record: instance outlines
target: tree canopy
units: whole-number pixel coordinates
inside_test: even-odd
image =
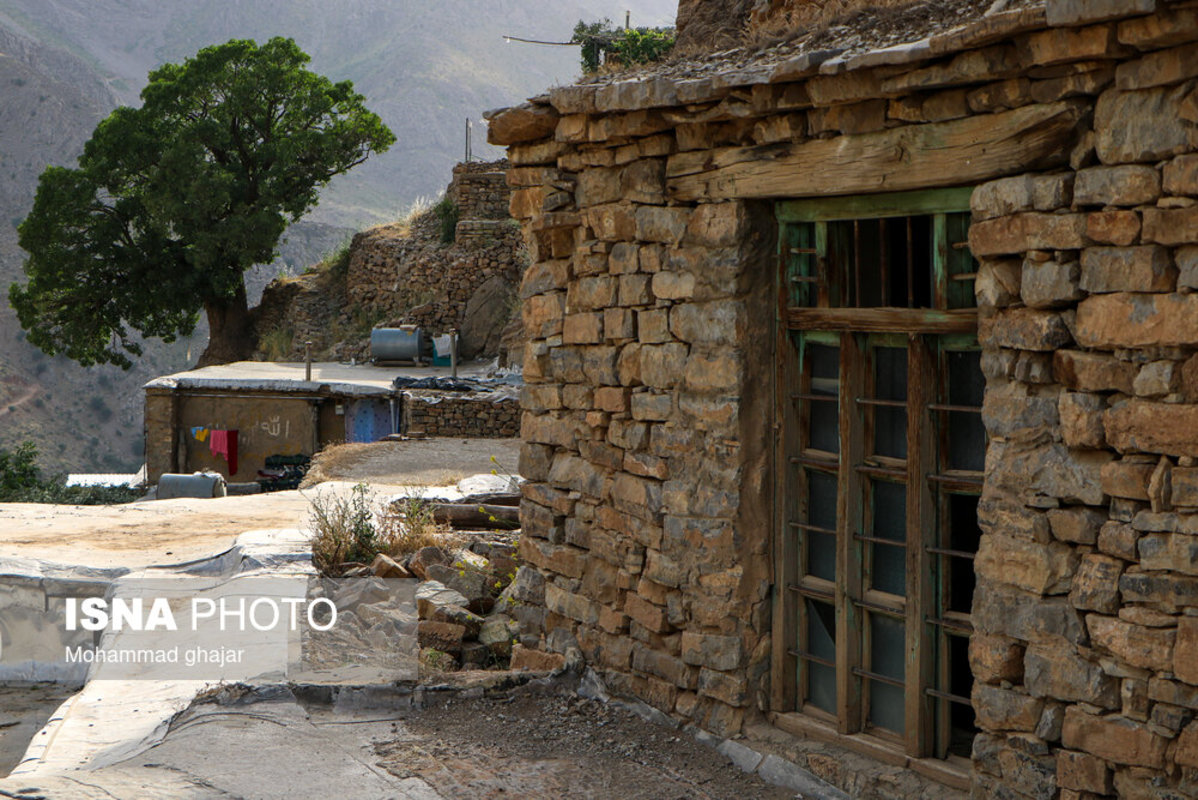
[[[271,262],[284,229],[318,203],[318,189],[334,177],[389,147],[395,137],[347,81],[335,83],[305,68],[309,58],[291,39],[275,38],[260,46],[246,39],[206,48],[181,64],[168,64],[151,72],[139,108],[120,107],[97,126],[76,168],[50,167],[42,173],[31,213],[18,228],[20,245],[30,254],[24,266],[29,283],[10,286],[10,301],[31,342],[49,354],[63,354],[85,365],[110,363],[129,368],[144,336],[169,341],[192,332],[202,309],[210,322],[210,343],[201,364],[245,358],[252,348],[243,273],[255,264]]]
[[[629,28],[615,28],[609,18],[589,23],[580,20],[574,28],[571,42],[581,44],[580,58],[583,72],[589,74],[599,71],[602,66],[610,64],[626,67],[661,60],[669,54],[675,42],[675,31],[672,27],[656,28],[647,27]]]

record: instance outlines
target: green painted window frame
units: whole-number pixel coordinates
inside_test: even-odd
[[[968,616],[945,612],[947,563],[965,557],[950,548],[948,497],[980,495],[981,472],[946,469],[946,429],[948,412],[947,353],[977,352],[973,259],[966,248],[971,188],[777,202],[779,321],[779,402],[784,427],[778,461],[777,580],[779,602],[775,619],[784,634],[775,638],[775,708],[816,717],[844,735],[871,734],[908,756],[942,758],[966,752],[949,739],[955,731],[949,714],[969,698],[949,673],[948,648],[963,652],[955,639],[969,628]],[[920,386],[907,407],[908,441],[920,443],[905,464],[882,464],[876,479],[886,479],[885,469],[902,470],[909,512],[905,539],[907,593],[900,604],[865,587],[870,549],[880,544],[857,528],[867,514],[869,477],[853,474],[867,465],[852,463],[860,454],[870,414],[858,412],[859,393],[870,384],[871,352],[878,347],[903,347]],[[930,308],[844,307],[840,298],[851,293],[819,271],[830,255],[836,223],[930,215],[933,303]],[[907,670],[902,678],[904,730],[888,732],[870,724],[869,685],[896,685],[868,668],[868,627],[872,614],[904,619]],[[837,397],[840,444],[834,461],[826,451],[811,451],[807,426],[814,398],[806,353],[810,345],[837,346],[839,390]],[[808,540],[829,538],[810,524],[806,483],[799,479],[812,469],[828,474],[834,468],[837,476],[835,581],[818,578],[806,571]],[[836,660],[812,652],[807,641],[813,602],[834,605]],[[814,674],[825,687],[829,668],[836,673],[836,709],[829,708],[826,691],[817,699],[810,694]]]

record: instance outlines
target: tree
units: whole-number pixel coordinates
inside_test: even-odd
[[[590,23],[580,20],[575,27],[570,41],[581,45],[581,66],[585,74],[595,73],[603,66],[613,62],[624,67],[661,60],[669,54],[675,42],[675,30],[669,27],[661,28],[640,27],[636,28],[615,28],[609,18]]]
[[[30,254],[24,266],[29,283],[11,285],[9,298],[30,341],[50,355],[64,354],[85,366],[102,363],[132,366],[128,354],[141,355],[141,337],[158,337],[168,342],[192,332],[202,310],[207,314],[211,336],[200,365],[246,359],[253,347],[243,273],[255,264],[271,262],[284,229],[318,202],[317,190],[335,176],[388,148],[395,137],[347,81],[335,83],[306,69],[309,58],[291,39],[275,38],[261,46],[244,39],[206,48],[180,65],[168,64],[150,73],[141,108],[120,107],[97,126],[76,168],[48,167],[41,176],[32,211],[18,228],[20,245]]]

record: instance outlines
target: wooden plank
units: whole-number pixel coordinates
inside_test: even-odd
[[[836,669],[838,731],[843,734],[858,732],[862,726],[861,681],[851,670],[861,662],[861,613],[854,601],[861,596],[861,547],[852,534],[862,528],[862,478],[855,466],[863,461],[865,448],[864,427],[858,420],[858,411],[851,398],[860,396],[866,384],[866,360],[857,336],[846,332],[841,338],[840,363],[840,395],[839,416],[841,457],[838,478],[836,581]]]
[[[933,275],[932,286],[934,298],[934,307],[938,309],[948,309],[949,260],[950,256],[947,240],[947,218],[945,213],[938,213],[933,216]]]
[[[1063,101],[1048,105],[1034,105],[1000,113],[974,116],[947,122],[905,126],[864,134],[776,145],[683,152],[668,158],[667,185],[671,198],[682,202],[738,198],[786,198],[877,193],[967,185],[1007,175],[1066,164],[1083,111],[1079,103]]]
[[[908,755],[920,757],[931,755],[935,729],[931,713],[933,704],[923,690],[932,684],[934,676],[933,637],[925,635],[925,619],[933,607],[932,563],[926,546],[932,545],[936,508],[926,475],[936,471],[935,431],[927,406],[936,401],[936,356],[923,337],[911,335],[908,345],[908,412],[907,561],[905,732],[905,745]]]
[[[972,309],[942,311],[937,310],[886,308],[791,308],[786,311],[785,319],[792,330],[807,330],[916,333],[929,334],[968,333],[977,331],[977,311]]]
[[[867,734],[844,736],[837,733],[830,725],[806,715],[795,713],[773,713],[768,716],[768,721],[778,730],[803,740],[813,740],[837,745],[885,764],[913,770],[940,783],[966,792],[970,787],[970,761],[959,757],[951,757],[945,760],[909,758],[890,743]]]
[[[777,298],[778,305],[775,321],[775,362],[778,366],[774,394],[774,465],[775,487],[774,498],[775,584],[773,602],[771,672],[771,709],[790,711],[798,708],[797,659],[788,652],[797,643],[799,627],[798,606],[800,598],[786,588],[799,577],[799,556],[796,538],[788,525],[790,519],[798,519],[797,491],[792,478],[796,469],[789,461],[790,455],[799,453],[797,422],[790,393],[800,388],[798,352],[791,341],[791,334],[783,320],[790,296],[789,261],[785,253],[779,253],[776,270]]]
[[[909,769],[933,780],[963,792],[968,792],[971,787],[971,762],[966,759],[954,756],[944,760],[929,758],[911,758],[907,765]]]
[[[910,759],[889,741],[869,734],[860,734],[848,736],[840,734],[829,726],[816,719],[800,714],[776,714],[771,717],[770,722],[781,731],[801,738],[832,743],[868,757],[881,763],[902,768],[910,767]]]
[[[814,221],[831,221],[848,219],[892,217],[969,211],[973,187],[956,187],[947,189],[936,189],[845,197],[824,197],[785,201],[777,204],[775,212],[779,220],[785,222]]]

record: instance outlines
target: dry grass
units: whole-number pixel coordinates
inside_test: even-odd
[[[434,520],[433,509],[431,504],[419,498],[408,497],[393,502],[388,512],[381,519],[379,530],[379,538],[382,551],[392,557],[412,553],[429,546],[446,547],[448,528],[437,524]]]
[[[318,494],[310,501],[309,525],[314,564],[322,574],[338,574],[342,565],[348,563],[370,563],[381,550],[377,528],[375,524],[374,499],[365,484],[357,484],[349,497],[334,493]]]
[[[322,574],[337,575],[349,564],[370,564],[380,552],[396,559],[426,547],[439,547],[448,551],[461,543],[450,528],[435,522],[432,505],[421,498],[408,497],[392,502],[388,508],[380,508],[374,495],[366,484],[358,483],[348,496],[335,493],[317,493],[310,501],[309,525],[314,564]]]
[[[884,28],[899,17],[909,14],[934,20],[936,6],[956,6],[961,0],[946,2],[939,0],[772,0],[763,8],[750,9],[752,4],[741,0],[723,0],[719,2],[696,1],[692,7],[674,56],[685,58],[728,48],[744,46],[755,48],[766,47],[801,36],[815,38],[834,26],[845,25],[862,34],[879,26]]]
[[[281,325],[261,335],[258,345],[266,360],[272,362],[285,360],[291,352],[294,344],[294,332],[289,326]]]
[[[455,484],[468,475],[486,471],[487,467],[477,457],[463,459],[456,456],[461,447],[456,440],[446,439],[421,442],[379,442],[328,445],[315,455],[311,466],[300,488],[305,489],[327,481],[365,481],[375,484],[445,486]]]
[[[327,446],[314,455],[309,469],[300,485],[302,490],[327,481],[342,479],[343,476],[349,475],[353,467],[357,465],[370,447],[370,443],[352,443]]]
[[[744,26],[745,43],[754,46],[767,45],[793,37],[797,34],[817,34],[834,24],[843,22],[860,13],[868,11],[875,13],[887,10],[897,11],[918,4],[919,0],[771,0],[768,9],[751,15]]]

